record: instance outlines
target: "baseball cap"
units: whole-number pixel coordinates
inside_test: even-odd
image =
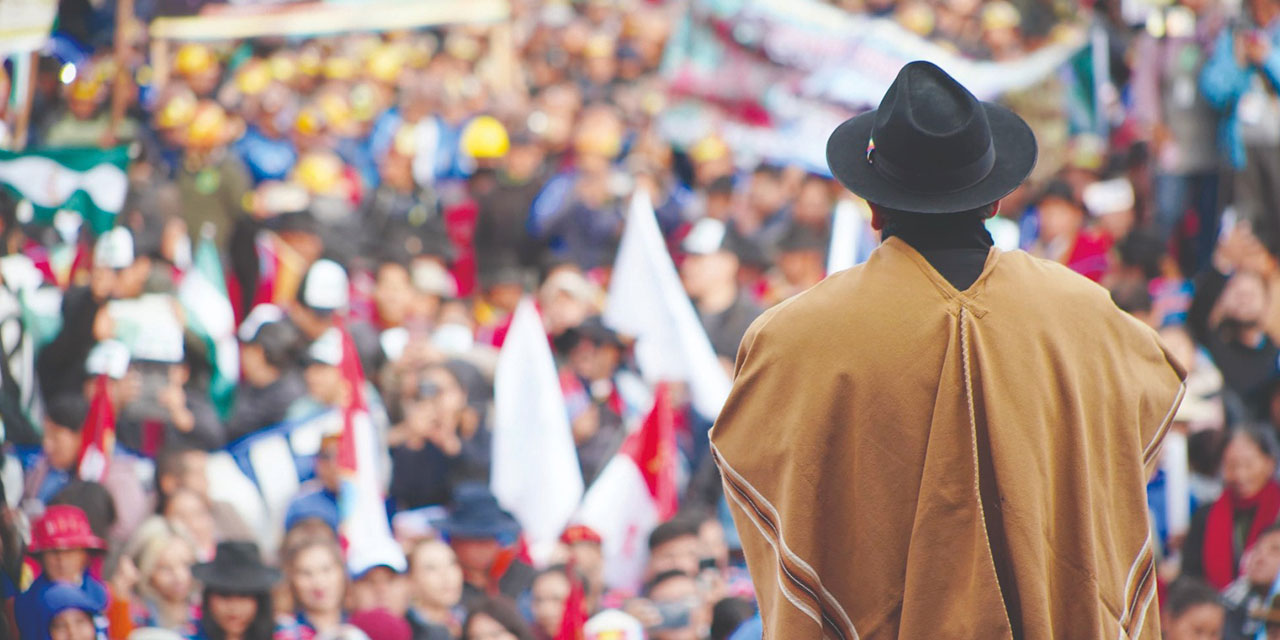
[[[100,234],[94,247],[93,266],[99,268],[124,269],[128,267],[134,262],[134,243],[132,235],[127,228],[117,227]]]
[[[710,218],[704,218],[693,225],[682,243],[682,247],[686,253],[697,255],[706,255],[718,252],[723,248],[727,235],[727,226],[721,221]]]
[[[619,610],[605,610],[591,617],[583,627],[583,634],[584,640],[643,640],[645,636],[643,626],[637,619]]]
[[[313,309],[323,311],[333,311],[347,307],[349,300],[349,285],[347,273],[342,266],[332,260],[322,259],[316,261],[307,272],[303,286],[302,303]]]
[[[123,342],[116,340],[106,340],[100,342],[91,349],[86,360],[86,372],[91,375],[107,375],[114,379],[122,379],[127,371],[131,358],[129,349]]]
[[[313,363],[326,364],[332,366],[340,366],[343,353],[342,336],[336,328],[330,328],[312,343],[307,352],[308,359]]]
[[[284,312],[280,307],[269,303],[263,303],[254,307],[245,318],[238,329],[237,336],[241,342],[249,343],[255,340],[261,328],[268,324],[281,321],[284,317]]]
[[[353,580],[359,580],[372,569],[379,567],[385,567],[399,574],[403,574],[407,569],[407,562],[404,553],[393,544],[370,543],[354,545],[348,549],[347,560],[347,566],[349,573]]]

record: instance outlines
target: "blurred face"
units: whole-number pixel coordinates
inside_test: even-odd
[[[738,263],[737,258],[728,252],[717,252],[712,254],[702,255],[687,255],[680,266],[681,277],[687,292],[695,300],[723,286],[730,285],[735,282]]]
[[[539,577],[531,587],[532,602],[531,607],[535,623],[547,636],[554,636],[559,630],[565,607],[565,603],[569,596],[571,588],[568,578],[563,573],[550,573]]]
[[[183,461],[183,470],[179,480],[179,488],[186,489],[200,496],[207,496],[208,492],[207,461],[207,454],[202,451],[191,451],[184,454]]]
[[[376,567],[368,571],[352,584],[352,610],[359,611],[382,608],[397,616],[403,616],[408,608],[408,590],[405,578],[388,567]]]
[[[314,469],[316,477],[324,487],[332,491],[337,491],[340,485],[340,471],[337,465],[336,460],[338,445],[332,442],[323,446],[317,454]]]
[[[826,223],[833,206],[827,185],[822,181],[811,180],[804,183],[797,197],[794,207],[794,217],[798,222],[815,226]]]
[[[1260,537],[1245,555],[1243,559],[1243,572],[1251,584],[1260,587],[1269,587],[1280,573],[1280,532],[1273,532]]]
[[[216,538],[215,525],[214,520],[207,504],[199,495],[192,491],[184,490],[173,495],[167,504],[165,511],[166,518],[184,530],[200,545],[212,546]]]
[[[600,545],[588,542],[581,542],[572,546],[569,550],[569,554],[576,568],[586,579],[592,588],[599,588],[603,583],[603,554]]]
[[[159,551],[152,573],[149,579],[150,585],[164,600],[171,602],[182,602],[188,600],[192,591],[193,581],[190,569],[194,556],[189,546],[180,540],[175,539]]]
[[[313,363],[304,369],[303,375],[308,391],[314,399],[323,404],[335,406],[341,402],[344,386],[344,382],[340,369],[336,366],[320,363]]]
[[[69,470],[76,464],[81,444],[81,434],[77,432],[46,419],[44,423],[44,431],[42,437],[42,449],[50,466],[55,469],[65,471]]]
[[[44,552],[41,557],[41,564],[45,575],[54,582],[62,582],[79,585],[83,579],[84,573],[89,563],[89,553],[83,549],[69,549],[67,550],[52,550]]]
[[[648,575],[653,576],[672,570],[680,571],[690,576],[697,575],[700,556],[700,542],[697,536],[682,536],[658,546],[650,554]]]
[[[724,567],[728,565],[729,548],[726,542],[724,529],[720,522],[714,519],[705,520],[699,530],[699,538],[703,551],[704,556],[716,559],[717,566]]]
[[[513,312],[515,308],[524,294],[524,289],[520,284],[512,283],[504,283],[492,287],[487,291],[486,296],[489,303],[498,309],[508,313]]]
[[[290,576],[290,584],[296,601],[303,612],[319,612],[330,613],[341,610],[344,593],[345,579],[343,568],[330,549],[322,546],[313,546],[299,553],[294,562]]]
[[[705,624],[703,609],[696,583],[692,578],[669,579],[655,587],[650,596],[650,600],[659,608],[673,611],[680,610],[689,610],[688,624],[680,628],[650,632],[650,640],[699,640],[698,629]]]
[[[1246,499],[1257,495],[1275,472],[1276,462],[1265,455],[1253,441],[1244,435],[1236,435],[1229,442],[1224,452],[1222,466],[1223,483],[1236,497]]]
[[[94,640],[96,636],[96,628],[89,613],[76,609],[70,609],[62,612],[53,618],[49,628],[49,635],[52,640]]]
[[[373,295],[378,315],[384,326],[390,327],[401,326],[407,319],[412,309],[414,298],[414,292],[409,273],[405,267],[397,264],[383,265],[379,270]]]
[[[1050,198],[1043,201],[1038,207],[1039,219],[1039,231],[1041,240],[1046,243],[1073,237],[1077,234],[1083,223],[1083,212],[1072,203],[1056,198]]]
[[[785,203],[785,193],[780,180],[772,175],[757,172],[750,180],[748,191],[748,202],[752,208],[761,214],[770,214],[781,208]]]
[[[456,606],[461,600],[463,589],[463,580],[462,571],[454,551],[447,545],[439,541],[433,541],[422,545],[416,550],[412,559],[410,575],[416,597],[426,606],[436,608],[446,608]]]
[[[247,631],[257,614],[258,604],[256,597],[244,595],[210,594],[208,601],[209,608],[205,613],[229,636],[241,636]]]
[[[466,393],[455,378],[444,368],[434,368],[425,373],[424,378],[437,386],[438,392],[433,400],[436,414],[440,422],[440,426],[447,431],[456,431],[461,423],[464,412],[467,408],[467,400]]]
[[[544,157],[544,153],[538,145],[528,144],[513,146],[503,160],[507,175],[518,180],[526,179],[534,175],[540,167]]]
[[[465,573],[482,573],[487,571],[494,561],[500,550],[500,544],[495,539],[455,539],[451,541],[451,545],[456,554],[458,563]]]
[[[507,631],[499,622],[484,614],[477,614],[471,618],[464,635],[464,640],[519,640],[515,635]]]
[[[1262,279],[1255,274],[1247,272],[1239,272],[1230,279],[1222,295],[1221,302],[1224,317],[1232,319],[1247,325],[1254,325],[1261,321],[1265,315],[1268,302],[1266,288]]]

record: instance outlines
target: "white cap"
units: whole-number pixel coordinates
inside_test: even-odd
[[[44,277],[31,259],[24,254],[12,254],[0,258],[0,275],[3,279],[5,287],[15,292],[20,291],[31,291],[43,285]]]
[[[706,255],[715,253],[721,249],[728,229],[723,222],[712,218],[703,218],[694,224],[682,243],[683,250],[687,253],[697,255]]]
[[[645,636],[643,625],[635,618],[619,610],[605,610],[591,617],[583,626],[584,640],[644,640]]]
[[[1131,210],[1135,203],[1135,196],[1132,184],[1127,178],[1122,177],[1109,180],[1092,183],[1085,188],[1082,195],[1085,207],[1092,215],[1099,216]]]
[[[410,340],[410,333],[405,327],[394,327],[382,331],[379,337],[379,341],[383,352],[389,361],[395,362],[401,358]]]
[[[150,323],[134,337],[132,348],[133,359],[155,362],[168,363],[180,363],[184,356],[183,333],[181,326],[169,319],[157,319],[155,323]]]
[[[308,356],[313,360],[336,367],[341,365],[343,352],[342,335],[336,328],[330,328],[312,343],[307,352]]]
[[[280,307],[269,303],[263,303],[254,307],[245,318],[238,330],[237,335],[240,341],[247,343],[254,340],[262,326],[281,321],[284,317],[284,312]]]
[[[155,627],[147,627],[132,631],[128,636],[128,640],[182,640],[183,636],[171,630]]]
[[[86,360],[86,372],[94,376],[104,374],[114,379],[122,379],[126,373],[130,362],[130,353],[128,348],[123,342],[116,340],[107,340],[100,342],[91,349]]]
[[[569,270],[559,270],[547,278],[541,289],[544,294],[559,293],[564,293],[577,300],[589,302],[595,298],[596,294],[595,287],[580,272]]]
[[[404,573],[407,569],[407,563],[404,552],[390,541],[385,544],[374,542],[368,544],[354,545],[348,549],[347,558],[347,565],[349,573],[354,579],[358,579],[371,569],[382,566],[389,568],[397,573]]]
[[[432,261],[421,261],[413,266],[411,276],[413,286],[421,292],[444,298],[457,298],[457,285],[453,276],[439,263]]]
[[[100,268],[123,269],[130,266],[134,260],[134,243],[132,235],[127,228],[116,227],[99,235],[94,250],[93,267]]]
[[[346,307],[349,300],[349,284],[347,274],[341,265],[331,260],[323,259],[316,261],[306,273],[302,302],[313,309],[328,311],[335,311]]]

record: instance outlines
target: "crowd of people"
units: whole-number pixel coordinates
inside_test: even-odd
[[[714,129],[687,147],[670,144],[661,130],[664,47],[687,7],[681,3],[586,0],[578,3],[513,2],[506,45],[485,25],[295,39],[272,38],[176,45],[162,83],[136,41],[124,111],[112,114],[118,63],[93,20],[61,21],[102,52],[71,68],[50,57],[37,65],[30,149],[130,146],[129,193],[112,231],[97,234],[74,214],[36,220],[15,192],[0,197],[0,254],[23,259],[43,295],[25,294],[21,325],[36,347],[33,380],[2,379],[6,466],[0,546],[7,608],[0,636],[37,639],[138,638],[607,639],[693,640],[760,637],[758,613],[706,440],[713,417],[676,402],[680,510],[648,535],[649,557],[639,589],[608,588],[601,534],[578,524],[565,530],[551,567],[533,566],[522,546],[520,526],[489,490],[494,364],[519,301],[533,295],[555,354],[583,481],[588,488],[647,414],[653,397],[637,370],[631,341],[601,320],[630,195],[644,189],[714,352],[729,372],[742,336],[756,315],[825,278],[835,209],[853,197],[827,176],[766,160],[746,167]],[[1117,305],[1157,329],[1188,371],[1188,390],[1150,490],[1166,638],[1280,636],[1280,482],[1280,294],[1280,1],[1181,0],[1153,8],[1140,24],[1102,0],[1079,15],[1108,31],[1113,86],[1107,134],[1073,129],[1064,145],[1042,144],[1041,172],[1004,202],[988,227],[998,245],[1059,262],[1109,289]],[[323,437],[276,536],[251,529],[236,506],[211,497],[210,455],[262,432],[346,407],[361,392],[386,449],[386,516],[423,511],[439,514],[428,526],[395,526],[398,548],[360,548],[342,534],[339,436]],[[835,2],[848,11],[887,17],[966,56],[1007,61],[1034,47],[1065,14],[1049,2]],[[238,342],[238,383],[222,389],[214,350],[176,293],[210,247],[221,266]],[[110,464],[86,481],[86,428],[104,396],[115,418]],[[342,369],[348,335],[368,381],[352,390]],[[17,382],[38,388],[36,411],[19,411]],[[1,268],[6,287],[17,293],[19,269]]]

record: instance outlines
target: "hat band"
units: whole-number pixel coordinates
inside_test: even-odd
[[[947,193],[959,191],[973,186],[988,176],[994,167],[996,158],[993,140],[989,140],[987,149],[981,156],[971,163],[953,168],[939,169],[908,168],[889,159],[884,154],[873,149],[868,158],[874,169],[883,176],[905,187],[930,193]]]

